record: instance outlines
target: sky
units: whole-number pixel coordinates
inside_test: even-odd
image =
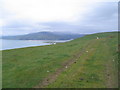
[[[0,3],[0,35],[18,35],[32,33],[44,31],[57,32],[75,33],[86,34],[90,33],[107,32],[114,31],[118,30],[118,1],[120,0],[1,0]]]

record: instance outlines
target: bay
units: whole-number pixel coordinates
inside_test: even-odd
[[[66,40],[51,40],[53,41],[49,40],[10,40],[0,39],[0,50],[4,50],[11,49],[19,48],[30,47],[37,46],[50,45],[52,41],[53,42],[60,43],[62,42],[66,42]],[[50,42],[50,43],[49,44],[49,42]]]

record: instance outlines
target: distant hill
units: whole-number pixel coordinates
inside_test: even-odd
[[[65,33],[53,32],[38,32],[36,33],[32,33],[24,35],[10,36],[2,36],[2,39],[6,39],[17,40],[67,40],[74,39],[84,36],[84,34],[74,34],[68,33],[70,34]]]

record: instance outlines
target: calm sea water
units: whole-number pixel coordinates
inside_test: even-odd
[[[27,47],[38,46],[49,45],[51,44],[46,42],[65,42],[67,41],[63,41],[59,40],[61,41],[57,41],[43,40],[8,40],[0,39],[0,50],[4,50],[11,49],[20,48]]]

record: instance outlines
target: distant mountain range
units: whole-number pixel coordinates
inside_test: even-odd
[[[32,33],[24,35],[9,36],[2,36],[2,39],[18,40],[66,40],[75,39],[83,36],[86,34],[74,34],[70,33],[66,34],[68,33],[53,32],[38,32],[36,33]]]

